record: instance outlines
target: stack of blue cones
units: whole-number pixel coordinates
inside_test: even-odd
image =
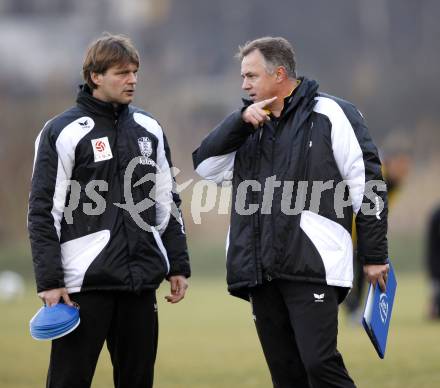
[[[40,309],[30,321],[30,333],[33,338],[39,340],[51,340],[59,338],[66,335],[76,329],[80,323],[79,308],[76,306],[71,306],[61,303],[59,303],[50,307],[44,306]]]

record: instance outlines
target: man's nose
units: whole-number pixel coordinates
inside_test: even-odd
[[[250,88],[250,86],[246,78],[243,79],[242,88],[244,90],[249,90]]]
[[[130,73],[129,82],[129,83],[134,84],[136,84],[137,80],[137,74],[135,73]]]

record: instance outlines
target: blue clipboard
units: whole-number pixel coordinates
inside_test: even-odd
[[[397,285],[397,283],[394,270],[390,262],[389,264],[389,270],[385,293],[383,293],[377,284],[375,288],[370,284],[362,320],[362,324],[380,358],[384,359],[390,323]]]

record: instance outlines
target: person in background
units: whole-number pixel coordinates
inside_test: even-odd
[[[48,121],[37,138],[34,165],[29,202],[28,224],[38,295],[48,307],[58,303],[79,304],[81,324],[70,334],[52,341],[47,388],[90,388],[99,355],[105,341],[112,360],[114,383],[117,388],[152,388],[158,336],[157,305],[155,291],[165,277],[170,282],[171,292],[166,298],[172,304],[184,299],[190,268],[183,222],[178,209],[180,200],[173,187],[175,183],[170,172],[171,162],[170,150],[162,127],[151,115],[132,105],[137,85],[139,54],[128,37],[106,34],[89,46],[83,65],[84,84],[80,87],[75,106]],[[145,182],[139,181],[148,174],[156,177]]]
[[[429,221],[427,237],[427,268],[428,274],[431,284],[431,293],[429,307],[429,318],[434,319],[440,319],[440,205],[433,210]]]
[[[391,148],[383,160],[383,172],[384,180],[387,186],[388,200],[389,209],[391,209],[404,183],[409,171],[411,162],[409,153],[403,150]],[[361,311],[363,308],[362,304],[366,283],[363,267],[358,260],[354,260],[354,268],[353,286],[343,304],[350,318],[355,322],[360,322]],[[353,229],[352,235],[353,243],[354,257],[357,257],[357,239],[355,226]]]

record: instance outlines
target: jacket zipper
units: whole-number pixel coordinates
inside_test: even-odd
[[[305,209],[309,207],[308,205],[307,207],[307,200],[309,189],[309,169],[310,149],[313,145],[311,140],[313,127],[314,124],[312,119],[309,129],[308,127],[308,132],[305,137],[304,145],[305,151],[304,160],[305,158],[305,163],[303,173],[302,181],[307,181],[306,191],[305,196],[306,194],[305,203]]]
[[[121,170],[120,172],[121,165],[121,161],[119,155],[119,142],[118,117],[115,111],[114,125],[115,133],[115,145],[116,153],[117,167],[116,165],[119,181],[119,185],[121,202],[124,197],[124,193],[123,189],[124,185],[124,176],[121,177]],[[123,228],[127,238],[127,248],[130,258],[130,251],[131,251],[124,218],[124,212],[120,207],[118,210],[120,215],[123,226]],[[134,282],[133,275],[131,270],[129,261],[127,259],[127,265],[130,277],[131,283],[131,289],[134,290]]]
[[[280,125],[281,120],[281,116],[275,121],[276,125],[273,126],[272,149],[271,161],[272,163],[272,177],[274,174],[274,164],[275,152],[275,148],[277,137],[277,131]],[[275,219],[272,207],[271,214],[271,222],[272,236],[271,243],[272,247],[272,251],[275,255],[273,263],[274,267],[276,267],[277,258],[278,252],[275,251],[275,238],[276,234]],[[272,280],[271,274],[271,270],[272,269],[268,268],[267,280],[270,281]],[[275,194],[275,186],[274,189],[274,196],[272,200],[272,206],[273,206]],[[267,124],[270,125],[272,124]]]
[[[253,214],[253,240],[255,263],[256,277],[255,284],[262,284],[262,273],[260,256],[261,252],[260,241],[260,219],[258,211]],[[254,159],[253,172],[253,179],[258,180],[258,175],[259,171],[261,154],[260,153],[260,141],[262,132],[262,128],[258,128],[260,129],[255,133],[256,138],[255,145],[256,150]],[[252,200],[258,199],[259,194],[252,191]]]

